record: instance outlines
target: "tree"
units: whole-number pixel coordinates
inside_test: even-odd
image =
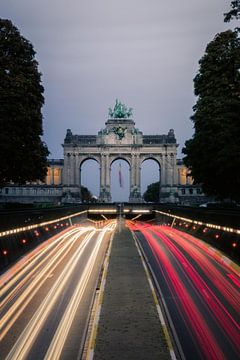
[[[186,142],[183,151],[185,155],[184,162],[189,168],[194,179],[195,183],[201,183],[205,193],[222,198],[231,198],[240,201],[240,120],[239,116],[240,112],[240,40],[238,37],[238,31],[228,31],[218,34],[213,41],[208,44],[205,54],[199,62],[200,66],[199,71],[194,80],[195,95],[199,97],[193,109],[194,113],[191,118],[194,124],[195,133],[192,138]]]
[[[93,196],[92,195],[92,194],[87,187],[81,186],[81,193],[82,201],[85,202],[91,202]]]
[[[227,13],[224,14],[224,20],[225,22],[229,22],[231,20],[235,18],[235,19],[239,19],[240,17],[240,0],[234,0],[236,1],[232,1],[230,7],[231,5],[231,10]]]
[[[146,191],[143,195],[144,200],[147,202],[159,202],[159,182],[156,182],[149,185],[148,186]]]
[[[49,153],[46,144],[40,139],[43,134],[41,108],[44,103],[43,93],[44,89],[41,83],[41,75],[38,71],[38,64],[34,57],[35,53],[33,47],[29,41],[22,37],[17,28],[8,20],[0,19],[0,164],[0,184],[3,185],[9,182],[13,182],[22,184],[28,181],[43,180],[47,171],[47,157]]]

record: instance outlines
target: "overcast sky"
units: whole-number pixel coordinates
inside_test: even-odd
[[[179,146],[179,158],[183,144],[193,133],[190,117],[195,100],[193,93],[193,80],[198,68],[198,61],[202,56],[208,42],[212,40],[215,34],[235,25],[223,24],[223,13],[230,9],[230,0],[174,0],[170,1],[152,0],[16,0],[0,0],[0,17],[12,20],[22,33],[34,46],[45,90],[44,123],[44,137],[53,158],[62,158],[62,145],[67,128],[71,128],[74,134],[97,134],[107,119],[108,107],[113,107],[116,97],[134,110],[133,115],[137,127],[145,134],[163,134],[173,127]]]

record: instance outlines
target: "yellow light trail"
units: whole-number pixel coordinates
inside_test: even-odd
[[[59,359],[73,321],[85,290],[93,269],[97,256],[102,240],[107,230],[103,230],[99,235],[96,243],[91,255],[87,263],[73,295],[64,314],[53,339],[46,355],[44,359],[47,360],[55,360]]]
[[[42,302],[40,306],[33,316],[8,355],[6,360],[20,360],[25,359],[30,349],[49,314],[54,305],[65,286],[68,280],[84,251],[89,241],[95,233],[95,231],[93,231],[86,236],[81,244],[82,246],[78,248],[76,252],[72,258],[68,262],[61,274],[45,298]]]
[[[40,288],[46,280],[46,276],[45,275],[53,271],[63,259],[71,250],[74,244],[82,233],[80,230],[79,233],[75,234],[72,238],[61,247],[57,253],[53,255],[50,262],[42,269],[38,275],[34,278],[29,287],[26,288],[24,292],[20,295],[2,318],[1,321],[1,328],[5,328],[0,332],[0,340],[2,340],[14,323],[22,313],[27,306]],[[81,243],[80,250],[86,242],[85,238],[82,244]]]
[[[8,355],[6,360],[18,360],[25,359],[45,322],[57,299],[61,293],[70,277],[89,242],[96,233],[99,233],[97,239],[96,243],[85,268],[77,286],[61,321],[48,351],[49,356],[47,358],[57,359],[58,354],[60,354],[64,345],[67,336],[78,306],[80,302],[92,271],[102,241],[106,232],[112,232],[116,226],[116,222],[111,223],[106,225],[100,234],[99,230],[93,230],[85,237],[80,246],[66,265],[63,271],[33,316]]]
[[[69,236],[79,231],[78,229],[74,228],[59,237],[53,241],[49,243],[50,238],[45,247],[39,251],[36,255],[32,257],[28,263],[24,263],[22,268],[16,273],[11,273],[12,277],[8,281],[2,288],[0,292],[0,299],[11,287],[15,286],[13,293],[27,282],[25,281],[36,272],[41,265],[50,257],[51,257],[53,252],[56,252],[56,248],[53,247],[57,245],[61,246],[62,243],[66,241]],[[0,302],[0,309],[9,298],[12,292],[4,299],[4,302]],[[50,251],[48,255],[46,256],[38,263],[38,261],[48,251]],[[17,284],[17,281],[24,276],[21,283]],[[30,269],[34,266],[34,267],[31,271]]]

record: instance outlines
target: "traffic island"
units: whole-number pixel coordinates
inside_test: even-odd
[[[132,235],[129,229],[123,226],[120,232],[117,229],[113,240],[112,247],[101,309],[94,352],[94,360],[114,360],[112,359],[125,360],[170,359],[170,355],[160,322],[156,307],[146,274],[139,254]]]

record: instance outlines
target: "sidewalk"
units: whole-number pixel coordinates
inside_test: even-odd
[[[130,231],[124,226],[121,232],[116,231],[113,241],[106,282],[97,334],[96,344],[94,352],[94,360],[111,360],[115,359],[120,360],[152,360],[156,359],[161,360],[170,359],[169,353],[163,333],[157,311],[142,262]]]

